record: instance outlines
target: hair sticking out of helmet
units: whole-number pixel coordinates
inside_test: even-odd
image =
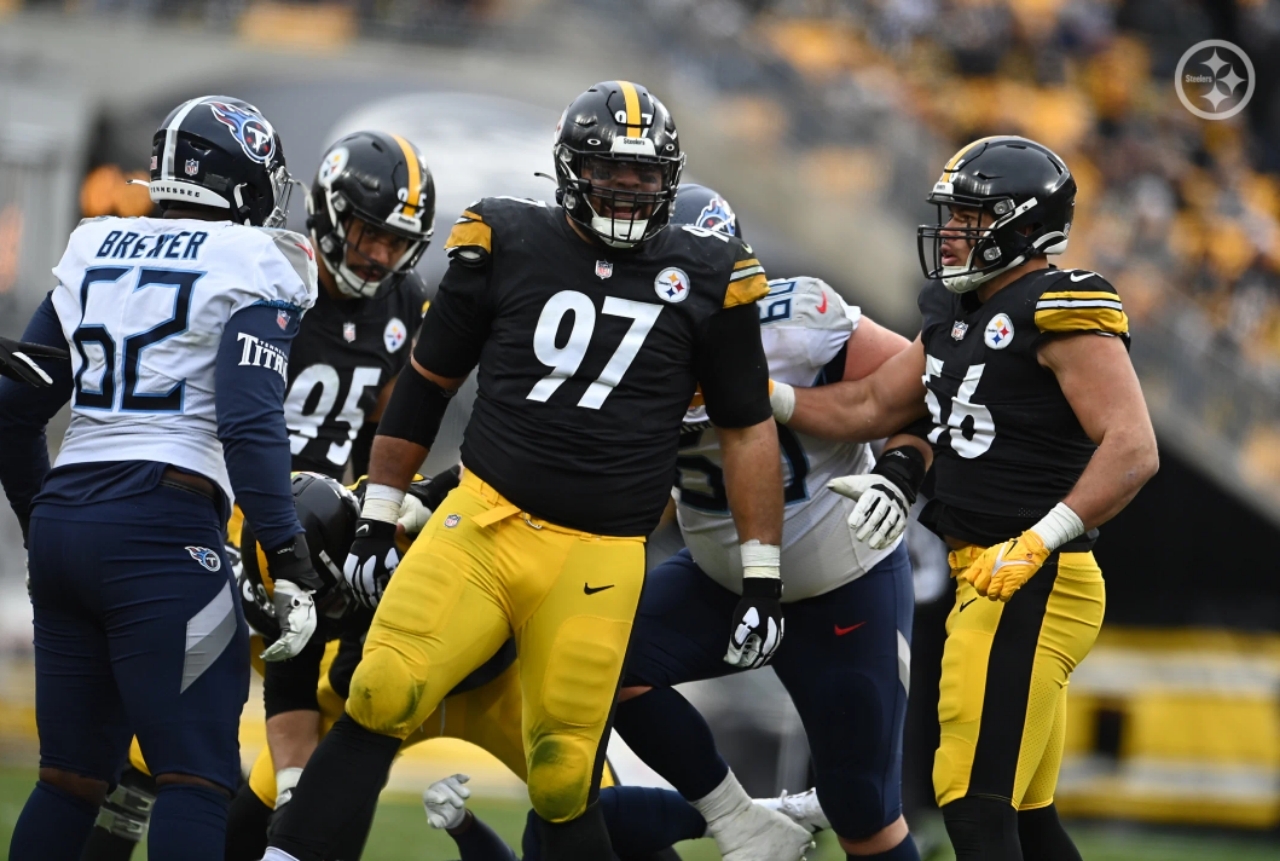
[[[187,101],[173,109],[153,137],[149,190],[152,200],[163,209],[186,208],[225,211],[230,221],[249,225],[274,227],[284,225],[294,179],[288,174],[280,136],[257,108],[239,99],[223,96],[205,96]]]
[[[678,188],[672,215],[671,223],[677,225],[687,225],[697,228],[719,232],[742,238],[741,224],[737,215],[726,199],[713,189],[694,183],[682,183]]]
[[[675,124],[665,106],[643,87],[627,81],[600,82],[574,100],[567,108],[557,128],[553,154],[558,187],[557,199],[573,221],[611,247],[630,248],[648,240],[667,225],[685,158],[680,150]]]
[[[430,243],[434,229],[436,197],[433,177],[417,147],[401,136],[374,131],[358,131],[332,144],[323,158],[307,203],[308,227],[323,264],[333,276],[339,291],[350,297],[373,297],[415,266]]]
[[[972,291],[991,279],[1038,256],[1060,254],[1066,250],[1073,213],[1076,184],[1066,164],[1048,148],[1030,139],[1012,136],[982,138],[962,148],[947,163],[927,199],[937,208],[937,224],[918,227],[918,253],[925,278],[941,281],[956,294]]]

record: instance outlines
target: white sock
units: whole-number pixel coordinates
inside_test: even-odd
[[[752,801],[740,784],[733,772],[729,771],[725,779],[713,790],[704,797],[690,802],[693,807],[705,818],[710,831],[713,823],[743,810],[751,805]]]
[[[300,860],[278,848],[269,847],[266,851],[261,861],[298,861]]]

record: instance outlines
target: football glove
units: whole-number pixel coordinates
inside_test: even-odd
[[[1019,537],[986,549],[975,562],[959,575],[972,584],[978,593],[992,600],[1008,601],[1040,568],[1052,552],[1034,530],[1027,530]]]
[[[376,608],[391,576],[399,564],[400,558],[395,543],[397,523],[361,517],[357,524],[355,537],[344,565],[343,574],[350,590],[357,602],[368,609]]]
[[[724,659],[726,663],[741,669],[754,669],[765,665],[772,658],[783,638],[785,622],[781,602],[782,582],[776,577],[743,577],[743,594],[735,610],[729,646]]]
[[[315,632],[318,622],[314,594],[325,585],[314,569],[304,533],[298,533],[292,542],[267,553],[268,573],[273,582],[272,604],[281,635],[260,655],[264,661],[281,661],[291,659],[301,652]]]
[[[858,502],[848,519],[848,524],[857,542],[867,542],[870,548],[877,550],[886,548],[902,534],[908,522],[910,511],[927,471],[923,454],[910,444],[883,451],[872,470],[867,474],[838,477],[827,484],[828,488]]]
[[[0,337],[0,375],[36,387],[46,387],[52,384],[52,378],[34,362],[33,358],[69,359],[69,354],[66,350],[33,343],[22,342]]]
[[[456,774],[431,784],[423,793],[423,803],[430,826],[437,829],[453,829],[461,825],[466,815],[465,803],[472,793],[463,785],[469,781],[469,776],[464,774]]]

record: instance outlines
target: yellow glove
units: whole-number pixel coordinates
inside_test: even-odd
[[[972,584],[978,593],[992,600],[1006,601],[1039,570],[1051,553],[1039,535],[1034,530],[1026,530],[1020,537],[986,549],[960,576]]]

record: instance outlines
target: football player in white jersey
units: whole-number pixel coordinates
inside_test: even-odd
[[[283,222],[290,184],[279,137],[257,108],[235,99],[210,95],[176,107],[154,136],[149,190],[163,217],[87,219],[74,231],[55,273],[57,284],[29,323],[23,340],[70,351],[69,360],[36,359],[51,384],[39,390],[0,379],[0,476],[29,546],[30,588],[35,624],[37,720],[41,744],[40,778],[14,828],[9,858],[78,861],[105,795],[118,779],[134,734],[158,783],[148,843],[152,860],[222,861],[228,799],[240,780],[237,728],[248,690],[248,636],[222,537],[233,497],[267,549],[282,636],[263,657],[281,661],[299,652],[317,625],[313,591],[319,584],[293,505],[289,480],[289,448],[282,406],[289,348],[302,314],[316,298],[316,265],[307,238],[275,227]],[[52,471],[45,454],[44,425],[70,399],[71,421]]]
[[[900,539],[873,550],[876,535],[852,534],[847,522],[856,504],[822,488],[837,477],[870,472],[875,461],[863,445],[827,442],[778,428],[786,482],[782,553],[785,582],[781,605],[760,602],[759,613],[768,619],[766,638],[747,637],[724,654],[723,634],[744,587],[736,533],[726,504],[716,434],[696,404],[687,415],[675,498],[686,549],[649,573],[634,631],[614,728],[635,752],[669,781],[702,813],[722,852],[745,858],[771,858],[751,848],[747,795],[716,751],[707,723],[672,686],[771,663],[792,697],[810,740],[820,805],[850,858],[884,861],[919,861],[902,812],[900,785],[903,726],[907,701],[913,597],[910,563]],[[771,378],[801,387],[863,377],[908,345],[907,340],[869,321],[818,278],[771,280],[771,293],[757,302]],[[739,234],[735,216],[725,201],[707,188],[685,185],[680,188],[672,221]]]

